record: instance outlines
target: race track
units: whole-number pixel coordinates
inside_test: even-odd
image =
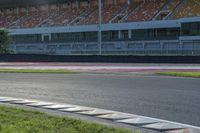
[[[12,74],[0,73],[0,95],[21,98],[33,99],[56,102],[73,104],[94,107],[119,111],[141,115],[157,118],[199,126],[200,126],[200,79],[184,78],[175,78],[159,76],[149,75],[123,74],[107,74],[83,73],[71,75],[59,74]]]

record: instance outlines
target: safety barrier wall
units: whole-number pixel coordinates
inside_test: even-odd
[[[122,63],[186,63],[191,64],[196,63],[200,63],[200,56],[143,56],[123,55],[102,55],[104,56],[96,55],[46,55],[24,54],[2,54],[4,55],[0,55],[0,61],[3,62],[96,62]]]

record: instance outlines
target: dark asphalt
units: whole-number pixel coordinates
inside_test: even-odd
[[[147,76],[125,75],[103,74],[77,74],[73,75],[55,74],[6,74],[0,73],[0,96],[8,96],[20,98],[24,98],[65,103],[108,109],[141,115],[162,119],[198,126],[200,126],[200,79],[184,78],[176,78],[156,76]]]

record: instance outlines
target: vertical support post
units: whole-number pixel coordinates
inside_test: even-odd
[[[98,6],[99,4],[99,21],[98,32],[98,36],[99,50],[99,55],[103,54],[102,53],[102,26],[101,28],[102,24],[102,0],[99,0],[98,4],[99,2]]]
[[[130,30],[128,30],[128,39],[131,39],[132,37],[132,31]]]

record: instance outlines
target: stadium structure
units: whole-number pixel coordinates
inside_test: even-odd
[[[15,53],[38,54],[54,54],[58,55],[77,54],[118,54],[151,55],[200,55],[200,0],[0,0],[0,27],[8,29],[10,36],[10,49]]]

